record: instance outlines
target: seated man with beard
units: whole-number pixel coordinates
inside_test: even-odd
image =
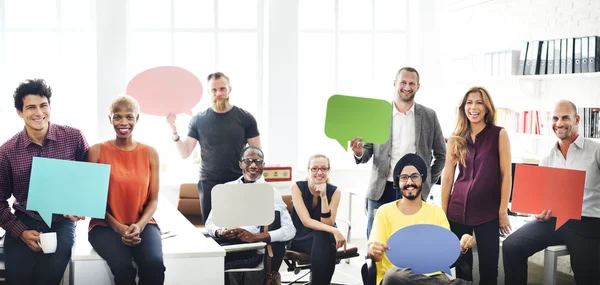
[[[273,256],[271,260],[271,271],[278,272],[285,253],[285,246],[284,242],[291,240],[295,235],[296,231],[286,205],[282,199],[278,191],[274,191],[274,196],[275,222],[269,226],[269,232],[261,232],[261,226],[248,226],[231,229],[225,229],[214,224],[211,212],[208,216],[205,226],[211,237],[219,239],[217,241],[222,245],[227,244],[261,242],[272,243]],[[236,180],[226,183],[229,184],[265,183],[264,177],[262,176],[264,167],[264,154],[260,148],[253,146],[247,146],[241,151],[242,155],[239,162],[239,166],[242,170],[243,175]],[[258,266],[264,259],[264,248],[256,252],[248,251],[244,251],[228,253],[225,258],[225,269],[249,268]],[[263,280],[266,274],[264,266],[262,271],[238,272],[230,272],[225,275],[225,284],[263,284]]]
[[[403,198],[383,205],[377,210],[368,244],[369,244],[368,257],[376,261],[377,273],[377,284],[472,284],[461,279],[451,280],[442,272],[437,272],[425,275],[415,274],[408,269],[394,267],[385,253],[390,247],[385,244],[391,235],[402,228],[417,224],[430,224],[440,226],[449,230],[449,223],[443,211],[440,207],[423,202],[421,198],[421,188],[427,177],[427,167],[424,160],[418,155],[410,153],[404,156],[397,162],[393,173],[394,187],[400,190]],[[461,252],[465,252],[473,246],[474,240],[472,236],[465,234],[460,241]]]

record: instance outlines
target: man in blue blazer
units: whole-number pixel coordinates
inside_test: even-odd
[[[367,162],[373,157],[373,167],[367,195],[368,222],[367,227],[367,239],[369,235],[373,221],[374,211],[382,205],[401,198],[394,189],[392,173],[396,162],[407,153],[415,153],[423,158],[428,165],[427,180],[423,182],[422,197],[425,201],[430,193],[431,185],[438,180],[444,167],[446,150],[446,146],[439,121],[435,111],[422,105],[415,103],[414,98],[420,86],[419,81],[420,77],[418,71],[411,67],[403,67],[397,73],[394,81],[395,93],[390,139],[384,144],[363,143],[360,137],[354,138],[351,142],[351,147],[357,164]]]

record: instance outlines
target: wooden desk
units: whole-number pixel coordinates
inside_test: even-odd
[[[207,238],[190,223],[176,208],[163,198],[160,198],[158,208],[154,216],[162,231],[171,231],[175,236],[163,238],[163,256],[166,269],[165,276],[165,284],[224,284],[224,261],[225,251],[213,239]],[[94,251],[88,241],[88,230],[89,218],[84,221],[78,221],[75,244],[73,249],[69,271],[70,280],[69,284],[103,285],[108,284],[114,284],[113,275],[105,261]]]

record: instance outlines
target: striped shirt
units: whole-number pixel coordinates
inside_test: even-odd
[[[66,160],[81,161],[87,161],[88,144],[80,130],[71,127],[53,124],[49,124],[47,134],[41,146],[31,141],[25,128],[0,146],[0,227],[4,228],[12,237],[20,237],[23,231],[28,229],[12,212],[7,200],[12,196],[16,197],[13,207],[16,211],[20,211],[37,220],[43,221],[36,211],[27,211],[26,209],[33,157],[41,157]],[[63,215],[53,215],[52,221],[57,221],[63,219]]]

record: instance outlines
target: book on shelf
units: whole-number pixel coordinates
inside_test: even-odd
[[[521,110],[519,111],[506,108],[497,108],[496,115],[496,125],[504,127],[508,132],[539,135],[548,133],[551,125],[551,117],[549,111],[535,110]]]
[[[584,137],[589,138],[600,138],[600,107],[581,107],[577,110],[580,117],[579,132],[583,134]]]

